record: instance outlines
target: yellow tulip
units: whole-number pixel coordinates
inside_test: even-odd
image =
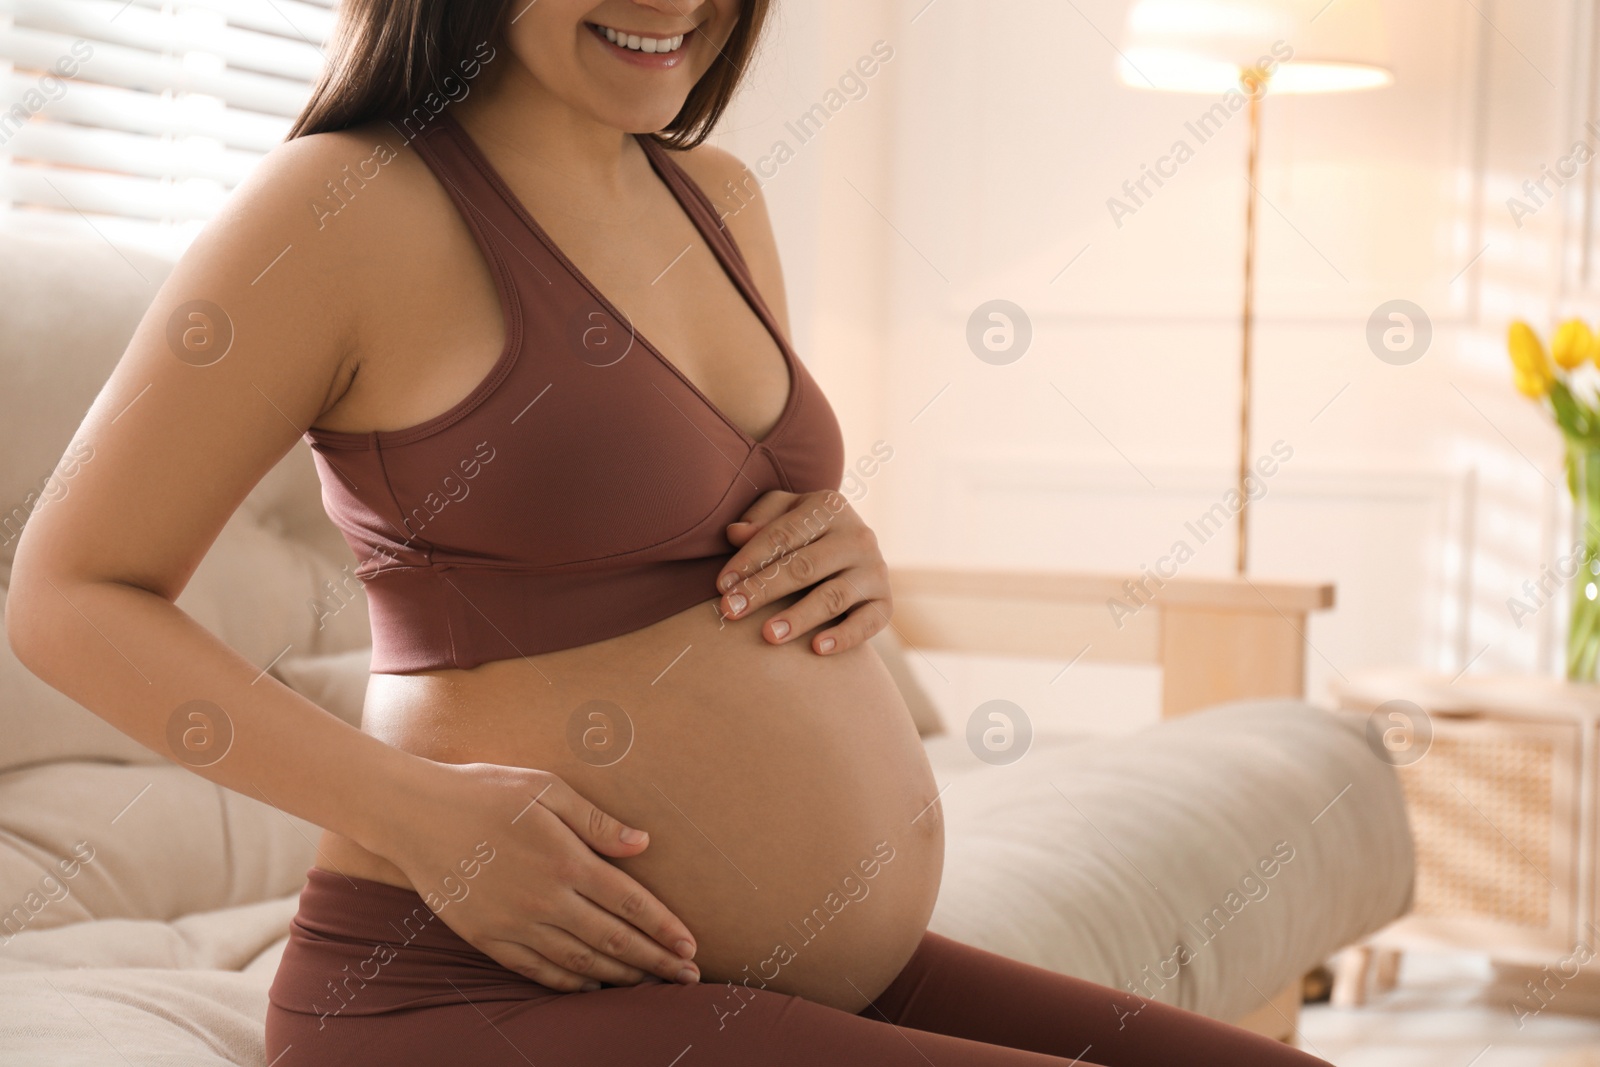
[[[1552,340],[1551,354],[1556,363],[1564,369],[1571,370],[1594,358],[1597,352],[1597,339],[1590,327],[1581,320],[1573,319],[1561,324]]]
[[[1555,372],[1536,332],[1526,322],[1514,321],[1509,328],[1508,348],[1514,367],[1514,383],[1519,391],[1533,399],[1540,399],[1548,393],[1555,376]]]
[[[1529,398],[1537,401],[1547,395],[1551,383],[1549,379],[1541,379],[1535,376],[1527,375],[1519,370],[1514,370],[1514,384],[1518,391]]]

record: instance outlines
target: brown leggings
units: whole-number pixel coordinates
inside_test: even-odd
[[[357,1064],[576,1067],[684,1067],[761,1064],[773,1067],[928,1067],[1095,1067],[1309,1067],[1326,1061],[1209,1017],[1019,962],[928,932],[905,968],[874,1002],[857,1015],[790,995],[728,984],[651,983],[572,993],[551,990],[509,971],[462,940],[410,890],[312,868],[271,993],[266,1023],[266,1061],[278,1067]]]

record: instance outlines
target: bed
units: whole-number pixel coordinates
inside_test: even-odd
[[[1302,701],[1306,618],[1333,601],[1323,584],[1174,580],[1132,618],[1114,619],[1105,603],[1126,577],[908,566],[895,569],[896,627],[876,642],[916,713],[944,803],[948,855],[932,929],[995,951],[1292,1039],[1302,973],[1405,913],[1414,874],[1410,834],[1395,773],[1348,723]],[[0,1030],[4,1064],[262,1064],[265,998],[318,834],[316,827],[210,783],[138,745],[35,678],[0,647]],[[192,616],[276,677],[353,722],[359,714],[370,636],[348,549],[324,516],[309,452],[302,442],[259,485],[229,523],[178,602]],[[170,264],[103,244],[0,236],[0,281],[8,295],[0,329],[0,500],[12,502],[0,541],[0,583],[5,582],[20,523]],[[974,653],[1149,664],[1162,670],[1162,723],[1121,737],[1035,737],[1024,758],[986,763],[960,725],[969,709],[942,707],[916,681],[918,655]]]

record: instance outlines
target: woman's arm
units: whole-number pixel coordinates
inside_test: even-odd
[[[96,460],[79,468],[65,494],[34,511],[19,542],[6,605],[6,633],[17,655],[34,673],[148,747],[187,764],[204,777],[363,842],[377,842],[406,758],[287,689],[192,620],[174,602],[231,513],[348,382],[355,321],[347,242],[318,233],[309,204],[321,182],[337,175],[348,139],[288,142],[270,155],[193,244],[155,294],[121,360],[84,419],[74,440],[91,445]],[[205,743],[208,728],[219,745],[233,737],[222,759]],[[193,701],[201,718],[175,725]],[[188,747],[171,747],[188,730]]]
[[[336,832],[398,865],[425,898],[487,841],[503,858],[474,883],[473,901],[440,913],[449,926],[504,965],[554,988],[577,988],[587,977],[637,981],[643,970],[673,979],[694,951],[689,931],[635,881],[595,855],[636,856],[645,842],[622,840],[624,828],[546,772],[477,764],[453,767],[411,756],[355,729],[278,682],[181,611],[174,603],[226,522],[254,486],[348,387],[356,372],[361,316],[381,307],[384,214],[360,209],[392,191],[379,176],[324,230],[313,204],[373,147],[341,132],[279,145],[234,193],[161,285],[119,363],[82,422],[75,439],[93,446],[94,462],[80,467],[65,494],[34,510],[18,545],[6,606],[6,634],[19,659],[37,675],[139,741],[215,782]]]

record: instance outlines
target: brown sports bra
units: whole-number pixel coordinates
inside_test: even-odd
[[[733,424],[572,264],[517,199],[448,110],[411,142],[464,217],[495,279],[506,329],[506,344],[489,375],[452,408],[409,428],[359,433],[311,428],[304,435],[313,450],[327,512],[356,553],[370,608],[374,673],[454,668],[573,647],[629,632],[716,597],[715,579],[733,551],[724,528],[771,489],[804,492],[840,487],[844,449],[833,410],[778,328],[717,210],[664,148],[647,136],[636,137],[652,165],[781,350],[791,378],[787,402],[774,428],[759,442]]]

